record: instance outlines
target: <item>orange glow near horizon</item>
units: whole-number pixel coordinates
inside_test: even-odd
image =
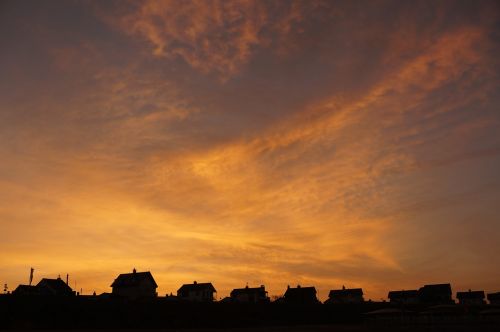
[[[499,73],[499,4],[493,0],[474,3],[437,2],[401,3],[298,1],[157,1],[85,2],[32,2],[30,6],[11,1],[0,6],[1,68],[0,91],[0,281],[11,288],[28,282],[30,267],[35,267],[35,283],[42,278],[70,274],[70,286],[85,294],[107,292],[116,275],[132,271],[152,271],[160,295],[175,293],[184,282],[212,282],[222,298],[234,288],[264,284],[271,295],[282,295],[288,285],[315,285],[323,301],[331,288],[363,287],[366,299],[381,300],[392,289],[413,289],[427,283],[451,282],[454,292],[468,288],[500,292],[500,269],[492,263],[500,249],[498,211],[500,194]]]

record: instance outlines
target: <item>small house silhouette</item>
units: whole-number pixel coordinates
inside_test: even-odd
[[[364,303],[363,292],[361,288],[346,289],[343,285],[342,289],[334,290],[329,291],[329,298],[326,303]]]
[[[452,295],[451,285],[448,283],[444,284],[437,284],[425,285],[419,289],[419,299],[421,303],[428,304],[438,305],[439,304],[453,304],[454,302],[451,297]]]
[[[459,304],[468,305],[481,305],[485,304],[485,295],[484,291],[473,291],[469,289],[468,291],[464,292],[457,292],[456,296],[459,302]]]
[[[315,287],[302,287],[299,285],[295,288],[291,288],[289,285],[284,295],[284,303],[306,304],[319,303],[319,302],[316,296],[317,292]]]
[[[388,297],[391,303],[402,305],[406,304],[415,304],[419,303],[419,292],[416,290],[402,290],[400,291],[391,291],[388,293]]]
[[[269,302],[269,298],[267,295],[264,284],[259,287],[251,288],[247,286],[245,288],[233,289],[230,294],[231,299],[236,302],[254,303]]]
[[[194,280],[193,284],[185,284],[181,286],[177,292],[178,299],[196,302],[210,302],[214,300],[214,293],[216,293],[216,290],[212,284],[213,283],[199,283]]]
[[[149,271],[147,272],[137,272],[135,268],[134,268],[132,273],[120,274],[114,281],[111,286],[112,288],[112,294],[116,296],[131,298],[139,298],[156,297],[157,295],[156,288],[158,287],[152,275]]]

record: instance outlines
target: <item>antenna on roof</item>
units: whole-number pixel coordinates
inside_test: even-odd
[[[34,270],[35,269],[31,267],[30,271],[29,286],[31,286],[33,278]]]
[[[69,275],[67,272],[66,279],[66,284],[69,285]]]

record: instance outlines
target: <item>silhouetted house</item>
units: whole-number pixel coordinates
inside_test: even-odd
[[[398,304],[415,304],[419,303],[419,292],[416,290],[403,290],[399,291],[391,291],[388,293],[388,297],[391,303]]]
[[[158,287],[151,273],[149,272],[137,272],[134,268],[132,273],[120,274],[114,281],[111,286],[112,288],[112,293],[114,296],[118,296],[130,298],[134,298],[155,297],[157,296],[156,288]]]
[[[308,304],[317,303],[319,302],[316,296],[317,293],[315,287],[301,287],[299,284],[296,288],[292,288],[288,286],[283,298],[284,303]]]
[[[453,304],[454,302],[451,297],[452,295],[451,284],[433,284],[431,285],[425,285],[419,289],[419,302],[426,304],[435,304],[433,305],[442,304]]]
[[[491,293],[487,295],[487,298],[490,303],[490,304],[495,305],[500,305],[500,292],[495,292],[497,293]]]
[[[267,295],[267,291],[265,291],[265,286],[261,285],[260,287],[250,288],[247,286],[244,288],[237,289],[233,289],[230,294],[231,299],[236,302],[255,303],[268,302],[270,301]]]
[[[195,280],[193,284],[186,284],[182,285],[177,292],[178,299],[199,302],[210,302],[214,300],[214,293],[216,293],[216,289],[214,287],[211,283],[197,283]]]
[[[361,288],[350,289],[346,289],[343,285],[342,289],[336,290],[331,290],[329,293],[329,299],[325,303],[364,303],[363,292]]]
[[[13,292],[12,294],[17,296],[17,295],[21,296],[25,296],[38,295],[38,289],[36,286],[28,285],[19,285]]]
[[[36,285],[37,293],[41,295],[58,296],[71,296],[75,295],[74,291],[59,277],[56,279],[52,279],[44,278]]]
[[[457,296],[456,296],[459,301],[459,304],[470,305],[481,305],[485,304],[485,295],[484,291],[472,291],[470,290],[466,292],[457,292]]]

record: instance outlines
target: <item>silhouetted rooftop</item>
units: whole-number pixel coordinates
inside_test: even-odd
[[[38,292],[38,288],[36,286],[28,285],[19,285],[13,292],[14,295],[32,295],[37,293]]]
[[[148,279],[152,282],[155,287],[158,287],[151,273],[149,271],[147,272],[135,272],[123,274],[120,274],[114,281],[111,286],[112,287],[129,287],[138,286],[143,280]]]
[[[242,294],[253,294],[257,293],[259,294],[263,294],[267,293],[264,286],[251,288],[247,286],[246,288],[233,289],[230,294],[232,296],[236,296]]]
[[[362,296],[363,294],[362,288],[348,289],[342,288],[344,289],[335,290],[331,290],[329,293],[329,297],[336,297],[355,296]]]
[[[43,278],[36,286],[42,294],[65,295],[71,295],[73,294],[73,290],[60,278],[54,279]]]
[[[431,295],[436,294],[448,294],[451,296],[452,292],[451,287],[452,286],[448,283],[444,284],[437,284],[425,285],[419,289],[420,294],[423,295],[427,295],[427,294]]]
[[[464,292],[457,292],[457,299],[483,299],[485,298],[485,294],[484,291],[469,291],[471,290]]]
[[[180,287],[178,291],[182,293],[187,292],[197,291],[210,290],[213,292],[216,292],[216,290],[212,284],[213,283],[199,283],[195,282],[192,284],[185,284]]]
[[[285,301],[290,302],[317,302],[316,293],[317,293],[315,287],[304,287],[298,286],[295,288],[288,287],[284,295],[284,297]]]
[[[394,299],[409,298],[418,297],[418,291],[416,290],[403,290],[399,291],[390,291],[388,294],[388,298],[390,299]]]

